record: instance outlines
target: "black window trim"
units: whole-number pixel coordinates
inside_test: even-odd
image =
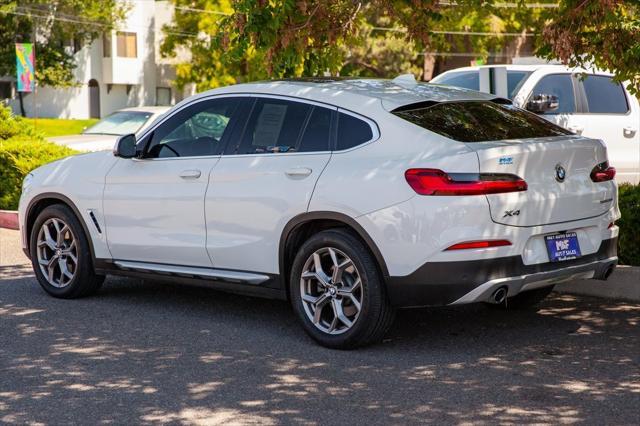
[[[626,88],[623,85],[623,83],[615,83],[620,86],[621,86],[627,107],[627,111],[623,113],[601,112],[603,113],[594,112],[590,112],[588,106],[588,100],[583,81],[580,77],[580,74],[586,74],[584,73],[577,73],[573,74],[575,81],[577,85],[577,94],[581,99],[583,107],[581,111],[576,113],[582,115],[597,115],[599,116],[604,115],[627,116],[631,115],[631,107]],[[613,75],[590,73],[586,73],[588,78],[592,76],[597,77],[603,77],[612,79]]]
[[[575,73],[571,72],[553,72],[555,73],[543,74],[534,85],[524,102],[524,108],[535,94],[534,90],[537,85],[545,78],[549,76],[561,76],[565,75],[569,76],[572,84],[574,100],[576,111],[574,112],[551,112],[543,114],[536,114],[542,116],[559,115],[578,114],[583,112],[585,107],[584,103],[586,99],[579,95],[580,91]]]

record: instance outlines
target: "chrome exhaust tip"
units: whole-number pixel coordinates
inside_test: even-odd
[[[606,281],[611,275],[613,272],[615,268],[615,266],[614,265],[610,265],[603,271],[597,279],[600,280]]]
[[[507,297],[508,289],[506,286],[503,286],[494,291],[494,292],[491,297],[491,302],[496,304],[500,304],[504,303]]]

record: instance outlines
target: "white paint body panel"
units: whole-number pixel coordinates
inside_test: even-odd
[[[24,225],[26,221],[26,209],[31,201],[40,195],[49,194],[60,194],[66,197],[75,205],[81,216],[80,218],[86,225],[93,243],[95,256],[99,258],[111,258],[111,254],[108,248],[104,231],[104,218],[102,214],[102,197],[106,175],[117,159],[112,154],[99,152],[74,156],[50,163],[33,171],[33,177],[29,186],[23,192],[20,200],[19,215],[23,248],[27,246],[27,237]],[[99,233],[93,225],[89,213],[92,209],[103,232]]]
[[[595,183],[591,181],[590,174],[595,165],[606,161],[606,150],[602,142],[583,138],[570,136],[565,138],[538,139],[526,141],[511,141],[507,144],[498,142],[476,143],[468,144],[478,153],[481,173],[509,173],[523,178],[528,184],[528,191],[487,195],[494,222],[518,226],[532,226],[563,222],[599,216],[609,210],[613,206],[615,186],[614,181]],[[556,180],[556,166],[561,166],[566,172],[566,177],[562,183]],[[499,164],[500,158],[510,158],[513,164]],[[519,211],[518,215],[507,216],[506,211]]]
[[[278,263],[279,243],[284,227],[294,216],[306,212],[316,182],[330,158],[331,153],[313,154],[298,153],[282,154],[224,156],[212,172],[211,181],[205,202],[207,237],[207,250],[216,268],[256,271],[278,274]],[[294,169],[307,169],[312,171],[307,175],[287,175],[286,171],[294,171]]]
[[[208,184],[209,173],[218,161],[220,157],[202,158],[179,158],[147,160],[118,159],[106,178],[104,193],[104,212],[108,242],[113,258],[117,259],[194,266],[212,266],[205,248],[206,234],[204,211],[204,199]],[[196,178],[182,178],[181,173],[190,171],[200,171],[200,176]]]

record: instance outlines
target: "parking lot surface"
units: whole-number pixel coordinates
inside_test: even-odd
[[[640,304],[555,294],[536,312],[498,312],[478,306],[401,311],[388,337],[379,345],[355,351],[333,351],[316,346],[302,331],[287,303],[236,296],[207,289],[131,279],[109,278],[99,295],[72,301],[49,298],[37,285],[31,270],[18,255],[9,263],[6,243],[2,247],[5,263],[0,268],[0,423],[104,424],[217,424],[221,423],[304,424],[512,423],[555,423],[640,424]]]

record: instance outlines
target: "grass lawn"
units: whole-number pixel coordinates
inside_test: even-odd
[[[36,126],[37,130],[44,133],[45,137],[50,137],[70,135],[79,134],[86,128],[96,123],[99,120],[95,119],[78,120],[74,119],[55,119],[43,118],[41,119],[27,119],[28,121]]]

